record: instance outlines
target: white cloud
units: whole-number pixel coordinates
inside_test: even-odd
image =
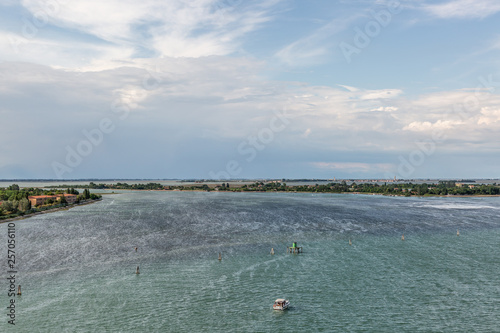
[[[411,146],[418,138],[427,137],[431,131],[445,131],[451,146],[455,140],[462,141],[472,137],[488,141],[499,127],[500,96],[482,91],[462,90],[423,95],[413,99],[403,98],[403,91],[395,89],[367,90],[352,86],[349,92],[341,88],[318,86],[283,85],[258,77],[263,65],[259,61],[214,56],[205,58],[167,58],[152,60],[139,59],[130,62],[129,66],[110,70],[79,73],[20,63],[5,63],[0,66],[0,92],[4,106],[3,123],[12,125],[21,121],[18,116],[35,119],[40,128],[52,128],[55,123],[62,128],[71,128],[78,134],[82,126],[92,126],[92,121],[107,114],[113,115],[112,104],[118,102],[128,107],[137,124],[146,127],[163,123],[173,125],[195,137],[201,134],[219,139],[242,140],[269,126],[269,119],[285,108],[292,122],[279,136],[289,145],[307,149],[348,150],[400,150]],[[465,110],[463,105],[472,100],[477,107]],[[387,92],[391,92],[391,105],[385,104]],[[40,113],[39,107],[50,110],[50,114]],[[24,108],[27,99],[32,106]],[[68,118],[61,116],[68,112],[72,115]],[[59,135],[54,137],[56,141],[62,139]],[[88,115],[88,120],[80,123]]]
[[[459,125],[463,125],[463,122],[457,121],[451,121],[447,120],[445,121],[439,120],[433,123],[432,123],[428,121],[421,122],[417,121],[412,122],[408,125],[403,128],[403,130],[407,130],[419,132],[421,131],[446,130],[452,129],[457,126]]]
[[[322,160],[316,157],[343,151],[350,153],[369,153],[400,152],[413,147],[418,140],[429,138],[436,131],[445,132],[448,139],[439,145],[443,151],[466,149],[475,152],[497,147],[500,127],[500,96],[491,93],[487,88],[454,90],[411,97],[412,92],[389,86],[372,89],[335,84],[339,82],[359,82],[345,77],[352,71],[344,68],[308,71],[305,77],[329,83],[333,86],[314,86],[298,78],[297,82],[271,81],[265,77],[281,78],[284,70],[251,58],[236,58],[247,36],[273,19],[274,6],[280,1],[206,0],[89,1],[74,3],[64,0],[24,0],[19,3],[4,1],[1,5],[14,5],[13,11],[24,9],[42,19],[30,36],[16,25],[25,21],[13,19],[0,27],[0,96],[1,142],[1,167],[17,168],[18,163],[41,169],[65,154],[65,146],[78,144],[83,130],[95,128],[104,117],[112,119],[117,128],[88,159],[97,171],[99,165],[112,165],[99,157],[99,151],[108,157],[122,158],[118,152],[131,151],[131,156],[166,155],[179,159],[215,154],[212,160],[224,160],[224,154],[236,154],[240,143],[270,126],[270,119],[285,109],[290,122],[283,131],[274,134],[273,140],[264,151],[289,156],[291,150],[308,153],[309,161]],[[373,20],[365,7],[366,1],[359,1],[331,13],[319,13],[315,7],[310,12],[316,19],[335,15],[340,16],[310,33],[306,25],[293,27],[304,32],[274,54],[277,59],[289,65],[317,65],[324,60],[332,62],[341,37],[353,38],[352,27],[360,17]],[[437,18],[482,18],[499,11],[499,5],[492,1],[448,1],[444,3],[427,5],[424,9]],[[390,164],[368,163],[353,157],[354,162],[317,162],[316,168],[366,172],[386,171]],[[262,46],[252,42],[252,47],[267,60],[265,52],[274,47],[265,30]],[[372,50],[390,50],[381,38]],[[131,111],[127,119],[121,120],[119,110]],[[359,73],[366,73],[368,63],[360,63]],[[398,19],[390,29],[395,33],[400,26]],[[284,14],[277,23],[294,18]],[[414,5],[408,12],[421,9],[422,5]],[[367,21],[359,20],[359,27],[363,28]],[[391,82],[389,72],[383,82]],[[112,109],[115,104],[122,105],[122,109]]]
[[[348,90],[348,91],[355,92],[359,91],[359,89],[357,88],[345,85],[337,85],[344,88]]]
[[[397,107],[389,106],[383,107],[385,106],[383,106],[369,110],[372,111],[389,112],[393,112],[398,110],[398,108]]]
[[[480,125],[491,125],[495,123],[500,122],[500,108],[484,107],[481,110],[481,114],[479,117],[477,124]]]
[[[26,38],[14,33],[0,31],[0,46],[3,51],[2,56],[2,61],[23,61],[47,65],[57,68],[63,68],[79,70],[100,70],[122,66],[124,62],[118,60],[131,58],[134,52],[133,48],[122,46],[106,44],[97,44],[81,41],[71,41],[40,38]]]
[[[249,3],[242,1],[233,1],[222,5],[220,0],[200,0],[187,2],[182,0],[159,1],[155,0],[135,1],[131,0],[121,1],[116,0],[75,2],[44,0],[23,0],[20,4],[32,14],[18,31],[3,32],[5,41],[1,45],[12,49],[10,40],[16,40],[21,49],[11,50],[1,56],[3,61],[20,60],[29,61],[56,67],[85,70],[99,70],[118,67],[135,58],[170,57],[201,57],[215,55],[228,55],[238,50],[243,36],[255,30],[270,19],[270,10],[279,0],[270,2],[262,1]],[[26,34],[26,26],[35,28]]]
[[[301,136],[304,138],[308,138],[311,133],[312,132],[310,128],[307,128]]]
[[[397,97],[403,93],[403,91],[399,89],[383,89],[379,90],[370,90],[365,92],[361,97],[362,100],[366,100],[385,99],[393,98]]]
[[[426,5],[423,7],[426,11],[439,18],[484,18],[488,16],[493,15],[500,11],[500,3],[496,0],[453,0],[445,3]]]
[[[321,63],[325,61],[327,55],[331,55],[333,47],[337,45],[339,41],[334,40],[336,35],[349,27],[352,22],[363,15],[356,14],[348,18],[338,18],[333,20],[317,29],[312,33],[304,37],[302,37],[287,45],[275,53],[275,57],[285,64],[292,66],[301,66]]]
[[[373,149],[392,140],[390,136],[372,139],[378,132],[391,131],[395,126],[388,117],[366,117],[369,111],[381,103],[378,99],[363,100],[368,91],[357,88],[352,92],[339,88],[298,86],[292,89],[279,83],[264,80],[257,75],[263,66],[259,61],[214,56],[203,58],[169,58],[131,61],[130,66],[101,71],[77,72],[24,63],[0,63],[0,97],[2,101],[1,118],[6,130],[0,133],[0,140],[8,145],[4,161],[14,161],[28,166],[33,159],[39,161],[36,176],[54,177],[50,166],[53,161],[64,161],[67,145],[74,148],[84,137],[82,131],[95,129],[103,118],[111,119],[116,130],[105,138],[102,144],[87,158],[80,168],[93,168],[102,163],[113,166],[113,162],[102,162],[113,156],[119,160],[118,152],[129,152],[135,156],[166,151],[166,154],[174,155],[179,146],[184,148],[177,158],[200,153],[201,147],[190,143],[199,139],[207,143],[219,142],[210,147],[220,153],[220,143],[225,141],[236,154],[238,145],[249,137],[270,126],[270,121],[276,114],[285,112],[290,121],[285,130],[279,132],[271,145],[286,141],[286,146],[313,151],[317,149]],[[15,124],[23,123],[25,119],[31,119],[27,125],[20,127]],[[9,142],[10,137],[27,139]],[[355,138],[351,134],[359,132],[365,133]],[[32,143],[31,137],[44,138]],[[386,130],[380,127],[386,121]],[[375,96],[377,91],[369,90]]]

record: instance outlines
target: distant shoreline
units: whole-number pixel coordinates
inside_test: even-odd
[[[488,195],[483,194],[469,195],[449,195],[440,195],[432,194],[417,196],[419,195],[414,195],[408,196],[400,194],[373,193],[365,192],[321,192],[299,191],[213,191],[208,191],[201,189],[177,189],[173,190],[159,189],[118,189],[103,189],[109,191],[113,191],[113,193],[98,193],[101,195],[109,195],[120,194],[125,191],[130,192],[196,192],[219,193],[293,193],[327,194],[340,194],[363,195],[374,195],[390,197],[406,197],[429,198],[433,197],[452,198],[484,197],[500,197],[500,194]]]
[[[500,197],[500,194],[490,195],[479,194],[467,195],[450,195],[452,194],[444,195],[438,195],[434,194],[422,195],[421,196],[415,195],[407,196],[399,194],[374,193],[352,192],[346,192],[338,194],[344,194],[365,195],[377,195],[395,197],[417,197],[421,198],[430,197],[457,198],[476,197]],[[300,192],[303,193],[309,193],[307,192]]]
[[[496,196],[500,195],[500,186],[495,183],[490,185],[484,184],[471,184],[459,183],[455,181],[441,181],[437,184],[389,183],[380,184],[368,183],[354,183],[348,184],[344,181],[325,184],[307,184],[291,185],[281,181],[271,181],[267,182],[258,182],[250,184],[246,183],[223,182],[219,183],[204,183],[168,185],[157,183],[138,184],[118,183],[109,184],[101,183],[98,184],[91,182],[87,185],[81,184],[76,188],[119,191],[125,190],[132,191],[179,191],[232,192],[274,192],[297,193],[353,193],[371,195],[402,196],[431,197],[449,197],[456,196],[460,197],[477,196]],[[63,188],[68,187],[67,184],[55,186],[55,188]],[[46,186],[46,188],[54,188],[53,186]]]

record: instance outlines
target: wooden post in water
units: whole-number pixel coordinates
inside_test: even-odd
[[[135,251],[137,252],[138,248],[139,247],[135,247]]]
[[[218,260],[221,261],[222,260],[222,256],[220,251],[219,253]]]
[[[138,265],[136,269],[136,274],[140,274],[139,267]]]
[[[270,254],[271,252],[271,256],[272,255],[276,254],[274,252],[274,248],[272,248]]]
[[[403,241],[405,240],[404,235],[404,233],[401,238],[402,242]]]
[[[351,239],[349,239],[349,245],[352,245]]]
[[[459,231],[459,229],[457,229],[457,236],[460,236]]]
[[[18,290],[17,295],[21,296],[21,285],[18,285]]]

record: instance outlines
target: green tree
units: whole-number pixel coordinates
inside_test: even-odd
[[[2,209],[7,213],[8,212],[12,212],[13,210],[12,201],[4,201],[2,205]]]
[[[19,202],[19,203],[18,207],[19,211],[25,212],[31,209],[31,204],[29,200],[25,198],[22,198]]]
[[[86,200],[90,198],[90,193],[89,189],[84,189],[82,196],[83,199]]]
[[[68,188],[66,191],[67,194],[73,194],[77,195],[80,193],[72,187],[73,188]]]
[[[11,211],[14,213],[16,213],[18,210],[19,205],[19,201],[15,200],[13,201],[12,202],[12,207]]]
[[[60,198],[60,203],[63,204],[67,204],[67,201],[64,195],[63,194]]]

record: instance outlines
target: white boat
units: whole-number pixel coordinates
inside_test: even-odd
[[[278,299],[274,302],[273,307],[273,309],[276,310],[284,310],[288,308],[290,303],[289,300],[282,299]]]

